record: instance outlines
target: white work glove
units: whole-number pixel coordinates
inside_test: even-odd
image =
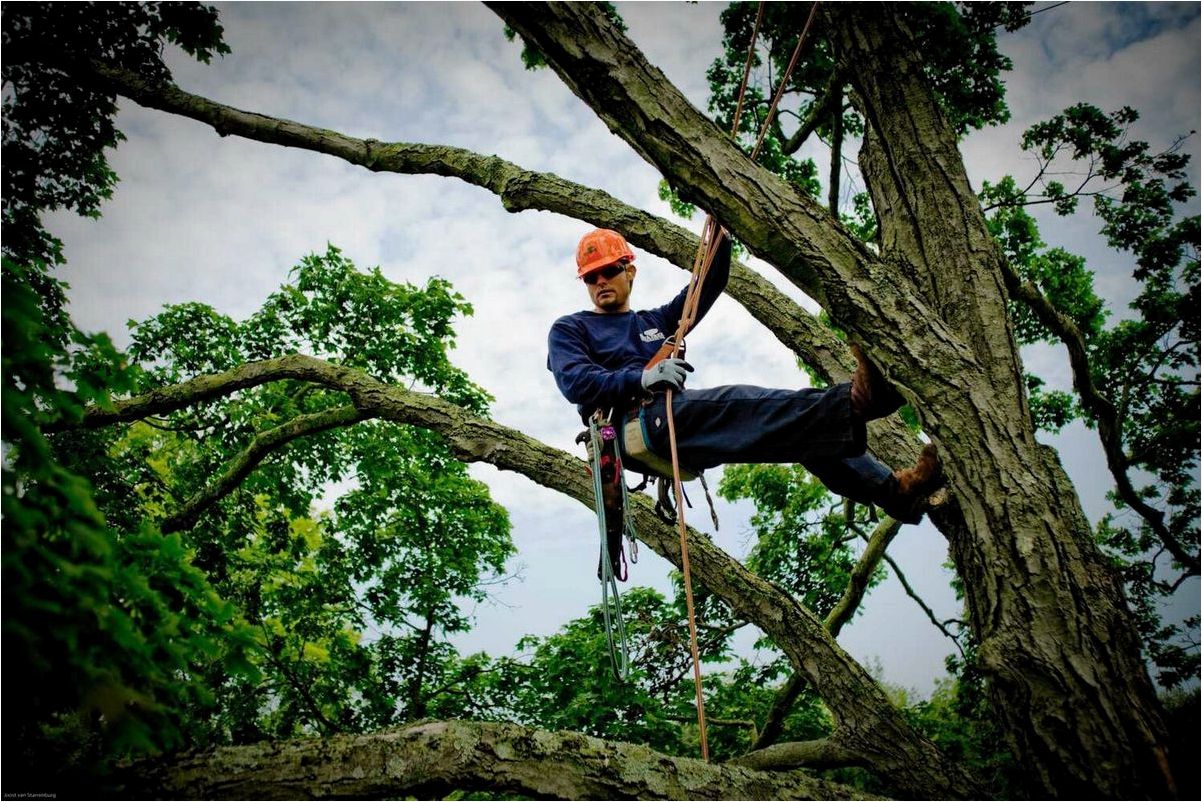
[[[682,390],[687,373],[694,371],[692,366],[681,358],[668,357],[643,371],[641,379],[642,388],[651,391],[669,388],[675,390]]]

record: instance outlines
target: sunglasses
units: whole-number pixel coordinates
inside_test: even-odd
[[[589,273],[582,277],[584,282],[589,285],[595,285],[600,277],[604,277],[607,281],[614,278],[625,271],[626,265],[622,263],[617,263]]]

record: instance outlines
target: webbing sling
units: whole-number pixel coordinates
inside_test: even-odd
[[[673,410],[673,391],[668,389],[665,398],[680,543],[683,575],[694,675],[702,760],[708,761],[708,746],[700,665],[683,499],[683,489]],[[712,215],[706,215],[681,319],[676,333],[672,339],[671,357],[676,358],[684,344],[685,336],[695,319],[700,301],[700,291],[725,231],[718,226]],[[774,96],[750,159],[755,160],[799,56],[818,5],[817,0],[813,4],[787,69]],[[765,6],[761,1],[748,51],[748,56],[732,126],[732,136],[736,136],[757,36]],[[658,353],[652,362],[664,358]]]

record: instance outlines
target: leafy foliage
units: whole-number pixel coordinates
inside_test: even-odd
[[[925,58],[924,69],[950,122],[959,133],[1004,122],[1009,118],[1001,76],[1012,63],[997,50],[995,32],[1000,26],[1012,31],[1027,23],[1026,3],[924,3],[905,4],[902,11]],[[846,101],[851,78],[838,67],[838,56],[819,15],[812,25],[800,58],[789,78],[778,114],[768,131],[758,161],[814,198],[820,193],[815,161],[798,157],[803,144],[814,134],[836,149],[844,135],[862,136],[865,122]],[[770,102],[788,65],[811,10],[809,4],[766,4],[753,59],[753,72],[745,93],[744,113],[740,116],[738,138],[749,152],[759,134]],[[707,74],[710,85],[709,109],[722,129],[731,130],[757,14],[757,3],[731,3],[722,14],[724,55],[713,62]],[[835,169],[831,179],[837,194],[840,169]]]
[[[989,225],[1019,276],[1037,286],[1052,305],[1075,325],[1085,343],[1093,385],[1116,406],[1125,471],[1140,471],[1154,480],[1137,492],[1144,501],[1158,505],[1171,537],[1197,555],[1199,395],[1198,265],[1199,217],[1180,215],[1179,206],[1195,194],[1187,179],[1188,156],[1179,152],[1180,140],[1159,153],[1127,134],[1140,115],[1128,107],[1107,115],[1092,105],[1079,104],[1025,132],[1022,146],[1036,155],[1040,170],[1024,188],[1011,177],[984,186],[980,195],[990,213]],[[1161,668],[1160,681],[1171,687],[1197,674],[1197,645],[1181,646],[1180,637],[1197,623],[1163,627],[1156,612],[1159,600],[1176,590],[1157,568],[1161,538],[1145,516],[1132,525],[1112,514],[1100,523],[1097,536],[1127,583],[1153,662]],[[1074,213],[1081,198],[1091,198],[1109,247],[1134,259],[1133,275],[1138,291],[1125,317],[1109,327],[1105,324],[1111,313],[1094,291],[1092,274],[1081,257],[1045,245],[1027,205],[1050,203],[1059,216]],[[1044,393],[1039,378],[1028,377],[1033,415],[1042,427],[1054,430],[1079,417],[1090,427],[1100,426],[1096,412],[1062,392]],[[1060,334],[1045,327],[1028,308],[1015,302],[1011,310],[1020,343],[1060,342]],[[1113,491],[1110,497],[1120,511],[1128,506],[1123,497]],[[1060,180],[1066,175],[1075,177],[1072,188]]]
[[[45,420],[78,418],[85,404],[108,405],[111,395],[131,390],[134,378],[106,336],[80,333],[66,315],[64,285],[49,272],[62,257],[60,243],[41,227],[42,213],[60,208],[95,217],[116,180],[103,154],[121,138],[113,125],[114,97],[69,77],[71,66],[103,55],[150,76],[164,76],[162,45],[171,41],[202,60],[224,50],[214,12],[194,4],[144,5],[32,3],[3,7],[3,276],[3,552],[6,743],[17,744],[10,788],[44,787],[45,778],[64,771],[62,754],[71,751],[79,762],[93,761],[110,749],[142,749],[182,743],[177,710],[209,706],[211,696],[185,667],[220,663],[219,650],[232,659],[244,643],[232,610],[190,564],[183,542],[139,525],[123,531],[112,528],[97,505],[92,482],[60,463],[39,427]]]
[[[487,715],[552,729],[569,729],[611,739],[643,743],[669,754],[696,755],[699,745],[693,680],[682,587],[677,576],[676,594],[671,602],[652,589],[636,587],[623,594],[622,602],[631,651],[632,678],[621,684],[613,678],[600,605],[546,638],[527,636],[518,645],[526,657],[498,659],[482,674],[477,693],[495,701]],[[782,669],[779,660],[760,668],[740,658],[732,670],[706,670],[705,685],[710,751],[715,760],[745,753],[755,738],[755,726],[765,718],[776,693],[771,681],[779,679]],[[698,598],[699,645],[702,662],[713,664],[730,660],[730,638],[738,626],[712,597]],[[829,716],[812,695],[798,704],[786,722],[788,738],[817,738],[830,730]]]
[[[5,252],[25,260],[60,261],[61,245],[42,228],[40,217],[44,212],[67,208],[87,217],[98,217],[100,203],[111,196],[116,180],[104,152],[124,138],[115,126],[115,94],[80,78],[92,59],[127,68],[154,82],[171,78],[162,57],[164,43],[172,43],[206,64],[214,54],[228,54],[215,9],[195,3],[159,3],[125,4],[82,2],[77,3],[27,3],[5,6],[3,13],[3,115]]]
[[[464,707],[448,693],[475,669],[456,655],[445,637],[470,625],[457,602],[482,599],[513,551],[507,517],[438,437],[425,431],[371,421],[349,428],[316,431],[302,447],[284,446],[183,533],[164,536],[159,530],[188,498],[202,490],[263,431],[347,405],[341,394],[292,382],[260,387],[162,418],[96,431],[70,431],[41,440],[28,410],[5,403],[5,436],[22,426],[43,449],[18,448],[5,471],[5,643],[14,659],[7,677],[24,688],[13,715],[34,772],[66,748],[81,760],[184,745],[375,729],[437,711],[452,715]],[[133,328],[132,367],[100,336],[60,361],[76,392],[58,391],[37,343],[42,310],[26,288],[5,286],[5,340],[25,347],[5,355],[5,375],[40,388],[39,405],[76,417],[84,401],[107,405],[110,391],[137,392],[250,360],[306,350],[388,380],[422,387],[486,415],[489,397],[448,361],[453,318],[471,308],[439,278],[421,288],[391,284],[378,270],[361,273],[334,248],[302,260],[291,283],[270,297],[261,311],[240,324],[197,303],[174,306]],[[312,519],[308,512],[331,482],[351,483],[328,514]]]
[[[483,580],[500,574],[513,550],[506,516],[438,437],[425,431],[374,421],[314,432],[301,441],[283,446],[208,511],[186,535],[204,572],[254,629],[256,648],[244,673],[256,680],[211,678],[220,702],[209,737],[226,740],[368,730],[423,716],[454,655],[444,636],[469,627],[456,601],[484,598]],[[262,309],[241,324],[200,304],[178,304],[133,327],[131,356],[139,361],[138,390],[298,351],[363,370],[385,382],[415,384],[485,415],[489,397],[448,360],[453,318],[471,309],[443,280],[431,279],[424,288],[392,284],[376,269],[362,273],[332,245],[324,254],[305,257],[293,272],[293,281],[268,298]],[[102,487],[108,515],[127,516],[131,497],[144,500],[139,514],[160,523],[265,432],[348,405],[344,394],[297,382],[282,382],[244,391],[212,403],[107,434],[103,450],[114,475]],[[308,513],[331,483],[349,483],[330,513],[313,520]],[[74,443],[70,454],[87,454]]]
[[[45,777],[47,749],[41,724],[69,714],[103,726],[104,740],[118,750],[180,745],[183,737],[176,711],[211,705],[211,696],[187,669],[196,664],[218,665],[237,656],[245,640],[231,608],[191,564],[180,537],[164,537],[142,524],[121,532],[111,528],[97,504],[93,485],[69,464],[60,461],[34,423],[40,414],[78,415],[84,403],[108,404],[109,394],[131,385],[129,373],[112,367],[121,364],[107,337],[72,334],[78,351],[69,356],[53,348],[41,306],[30,289],[11,277],[20,270],[6,257],[4,292],[4,441],[11,446],[3,471],[4,646],[8,657],[6,735],[22,745],[24,773],[17,784]],[[56,387],[54,371],[62,371],[76,386],[73,392]]]
[[[939,682],[929,699],[916,702],[905,707],[908,721],[936,744],[942,752],[963,765],[980,780],[996,799],[1023,799],[1023,789],[1028,785],[1017,762],[1005,745],[1005,735],[987,699],[984,678],[978,666],[976,651],[971,647],[965,659],[950,657],[948,661],[949,678]]]

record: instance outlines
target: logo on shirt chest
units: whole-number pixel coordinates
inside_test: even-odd
[[[666,335],[657,328],[653,327],[642,332],[640,335],[642,341],[650,343],[665,339]]]

